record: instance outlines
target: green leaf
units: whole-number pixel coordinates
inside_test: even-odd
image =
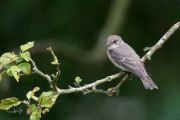
[[[14,66],[11,66],[11,70],[13,71],[20,72],[21,71],[16,65],[12,65]]]
[[[16,60],[16,55],[14,55],[10,53],[5,53],[1,56],[0,61],[0,70],[5,66],[11,62],[14,62],[12,61]]]
[[[25,73],[30,73],[30,71],[31,65],[28,63],[22,63],[18,65],[18,68]]]
[[[57,98],[59,95],[60,94],[58,94],[54,95],[52,98],[51,96],[51,100],[55,103]]]
[[[21,54],[20,54],[28,63],[30,59],[30,53],[27,51]]]
[[[75,78],[75,81],[78,83],[82,82],[82,80],[79,76]]]
[[[11,60],[15,58],[17,56],[9,52],[8,53],[4,53],[1,57],[1,59]]]
[[[47,91],[49,92],[44,92],[40,95],[39,100],[44,97],[50,97],[54,95],[52,91]]]
[[[26,96],[28,99],[33,98],[31,97],[35,95],[33,94],[39,90],[41,89],[39,87],[35,87],[32,91],[29,91],[26,95]],[[36,99],[36,98],[35,97],[35,99]]]
[[[14,97],[10,98],[4,99],[0,101],[0,109],[4,110],[8,110],[9,109],[13,106],[17,106],[22,102],[20,100]]]
[[[41,109],[39,110],[35,109],[32,113],[30,117],[30,120],[40,120],[41,116]]]
[[[32,100],[33,99],[36,101],[38,101],[38,97],[34,96],[32,96]]]
[[[49,99],[45,97],[42,98],[41,107],[53,107],[51,106],[55,103]]]
[[[31,112],[35,110],[36,109],[37,109],[36,105],[35,104],[31,104],[27,109],[27,113],[28,115],[32,113]]]
[[[6,65],[5,68],[6,69],[12,68],[10,67],[14,64],[10,63]]]
[[[26,95],[26,96],[29,100],[34,94],[34,92],[33,91],[29,91]]]
[[[7,63],[8,65],[9,61],[2,59],[0,59],[0,71]]]
[[[20,56],[18,56],[15,62],[16,62],[16,64],[22,61],[24,59]]]
[[[27,44],[23,45],[20,46],[20,47],[23,52],[33,47],[34,45],[34,41],[32,42],[28,42]]]
[[[11,69],[10,67],[7,71],[7,73],[9,76],[13,76]]]
[[[29,102],[25,100],[24,100],[21,102],[27,105],[29,105]]]
[[[14,77],[17,81],[18,83],[19,81],[19,77],[18,73],[21,71],[17,66],[13,65],[12,67],[11,65],[11,71]]]
[[[6,72],[8,70],[4,70],[1,74],[0,72],[0,83],[1,83],[3,76]]]

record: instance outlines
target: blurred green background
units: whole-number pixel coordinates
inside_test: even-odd
[[[30,50],[32,54],[32,58],[36,63],[39,69],[46,74],[51,74],[56,72],[55,66],[49,63],[54,60],[50,53],[45,49],[51,45],[60,62],[60,69],[62,73],[58,82],[57,86],[64,89],[68,88],[68,84],[72,86],[76,76],[80,76],[83,80],[81,85],[88,84],[100,79],[104,78],[109,75],[112,75],[120,71],[109,60],[106,55],[105,43],[108,36],[114,34],[120,35],[124,41],[134,48],[141,58],[145,53],[142,49],[153,46],[165,33],[172,25],[180,21],[180,0],[155,0],[157,1],[147,0],[83,0],[2,0],[0,3],[0,54],[7,52],[16,51],[18,54],[19,46],[30,41],[35,41],[35,47]],[[42,115],[42,120],[47,120],[51,119],[56,120],[127,120],[180,120],[180,76],[179,72],[180,60],[179,51],[180,53],[180,30],[177,30],[162,47],[152,56],[152,60],[144,63],[152,75],[152,78],[159,88],[158,90],[146,90],[143,85],[140,79],[134,75],[132,81],[126,81],[121,88],[120,96],[114,96],[110,97],[95,94],[83,95],[82,93],[62,95],[58,98],[56,103],[52,108],[49,113]],[[0,85],[0,99],[11,97],[16,97],[22,100],[26,99],[26,93],[38,85],[41,90],[34,95],[39,96],[41,92],[50,90],[48,82],[36,74],[28,76],[22,76],[18,84],[15,79],[5,76]],[[22,120],[29,119],[29,115],[26,114],[26,106],[22,105],[24,110],[22,114],[15,114],[0,110],[1,119],[8,120]],[[118,78],[110,82],[97,86],[97,88],[101,88],[105,90],[118,84],[121,79]]]

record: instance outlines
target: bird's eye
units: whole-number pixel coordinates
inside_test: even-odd
[[[116,43],[116,41],[113,42]]]

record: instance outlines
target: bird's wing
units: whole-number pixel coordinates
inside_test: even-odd
[[[121,66],[130,72],[141,78],[146,74],[144,74],[145,70],[143,64],[141,62],[139,57],[136,53],[130,46],[126,46],[126,49],[123,49],[119,47],[115,49],[109,51],[109,53],[111,57],[114,61],[117,64]]]
[[[147,69],[142,61],[141,62],[143,65],[145,69],[149,76],[153,76],[151,74]]]

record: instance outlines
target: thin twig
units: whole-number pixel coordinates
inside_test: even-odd
[[[34,72],[43,77],[48,81],[51,86],[52,84],[52,82],[50,81],[52,81],[50,76],[41,72],[37,67],[35,64],[35,63],[31,58],[30,60],[32,63]],[[53,85],[53,90],[56,91],[57,91],[57,89],[56,85]]]
[[[55,79],[51,81],[52,85],[53,86],[55,86],[52,88],[56,88],[55,92],[56,91],[57,92],[57,88],[56,84],[59,78],[61,72],[60,71],[59,67],[60,63],[59,64],[58,60],[51,47],[47,48],[47,50],[49,50],[54,58],[54,60],[55,61],[51,62],[51,64],[56,65],[57,72],[56,75],[52,74],[52,77]]]
[[[118,96],[120,92],[120,88],[125,81],[126,81],[128,77],[128,73],[126,73],[125,77],[121,80],[119,84],[114,88],[114,92],[115,91],[117,96]]]

